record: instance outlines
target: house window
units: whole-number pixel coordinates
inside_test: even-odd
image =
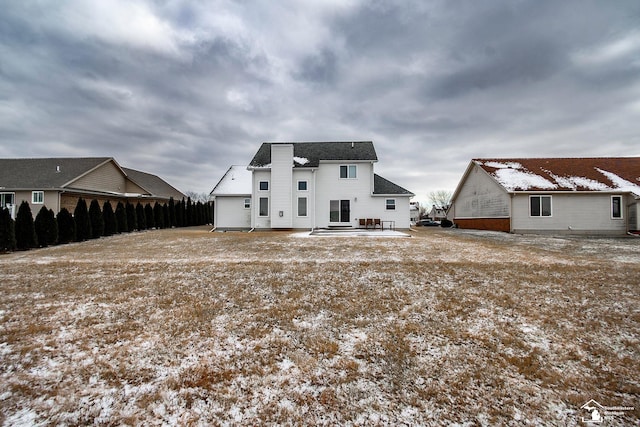
[[[552,216],[552,211],[551,196],[530,196],[530,216],[535,217],[548,217]]]
[[[395,210],[396,206],[395,199],[386,199],[386,210]]]
[[[44,202],[44,192],[42,191],[32,191],[32,203],[35,204],[43,204]]]
[[[306,217],[307,215],[307,197],[299,197],[298,200],[298,216],[302,217]]]
[[[344,222],[342,223],[350,222],[350,200],[330,200],[330,216],[329,221],[332,222]]]
[[[269,189],[269,182],[267,181],[260,181],[259,184],[259,190],[262,191],[268,191]]]
[[[14,193],[0,193],[0,208],[5,208],[10,205],[15,205],[14,201],[15,197]]]
[[[251,199],[249,198],[245,198],[244,201],[244,208],[246,209],[250,209],[251,207]]]
[[[259,216],[264,217],[270,216],[269,215],[269,202],[268,198],[262,196],[259,200]]]
[[[356,165],[340,165],[340,178],[343,179],[355,179],[356,177]]]
[[[306,191],[308,190],[307,185],[307,181],[298,181],[298,191]]]
[[[622,196],[612,196],[611,199],[611,214],[613,219],[620,219],[623,217],[622,210]]]

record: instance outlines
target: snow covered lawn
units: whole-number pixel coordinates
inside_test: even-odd
[[[412,238],[301,237],[295,233],[210,233],[204,227],[128,234],[76,244],[0,256],[0,425],[253,425],[257,424],[372,425],[575,425],[590,414],[580,407],[592,398],[606,406],[632,406],[636,409],[611,418],[607,425],[636,425],[640,419],[640,238],[604,239],[538,237],[424,228],[411,233]]]

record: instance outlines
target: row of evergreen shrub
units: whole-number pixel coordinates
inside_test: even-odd
[[[101,206],[97,200],[92,200],[88,208],[85,200],[80,197],[72,214],[64,207],[56,216],[53,211],[43,206],[34,219],[28,202],[23,201],[19,207],[15,221],[11,217],[7,208],[0,209],[0,252],[27,249],[87,240],[115,234],[142,230],[203,225],[213,223],[211,203],[193,202],[189,199],[176,202],[171,198],[168,203],[160,204],[156,202],[153,206],[149,203],[143,206],[139,201],[135,206],[129,202],[118,202],[115,211],[108,200]]]

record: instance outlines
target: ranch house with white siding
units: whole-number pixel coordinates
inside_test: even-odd
[[[414,194],[374,173],[374,165],[378,160],[373,143],[369,141],[353,142],[315,142],[263,143],[247,167],[232,166],[209,194],[214,202],[214,224],[216,229],[310,229],[336,227],[355,228],[393,228],[406,229],[410,227],[409,201]]]
[[[468,166],[453,195],[448,217],[460,228],[483,229],[519,233],[554,234],[621,235],[640,231],[640,157],[622,157],[618,158],[520,158],[498,159],[473,159]]]

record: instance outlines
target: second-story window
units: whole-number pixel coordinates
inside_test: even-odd
[[[267,181],[260,181],[259,184],[259,190],[262,191],[268,191],[269,189],[269,182]]]
[[[355,179],[357,176],[357,170],[356,165],[340,165],[340,178],[343,179]]]

